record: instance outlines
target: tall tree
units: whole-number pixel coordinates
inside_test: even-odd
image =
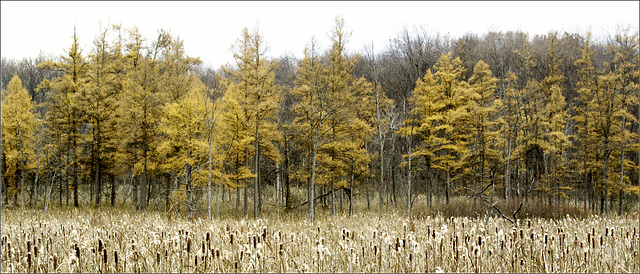
[[[88,79],[88,65],[80,48],[79,39],[74,30],[72,45],[61,58],[59,62],[47,60],[37,65],[39,69],[55,71],[63,75],[49,80],[45,79],[40,83],[39,88],[50,90],[46,119],[48,126],[46,127],[56,154],[60,158],[64,157],[65,169],[60,172],[65,175],[65,186],[60,185],[60,201],[62,201],[62,190],[65,189],[67,206],[69,202],[69,181],[72,180],[71,188],[73,189],[73,203],[75,207],[79,207],[79,189],[80,153],[78,149],[80,142],[80,127],[85,115],[80,111],[79,102],[79,92],[86,86]]]
[[[14,194],[14,202],[17,202],[17,194],[20,193],[21,197],[21,207],[25,209],[25,200],[26,190],[24,181],[27,170],[31,170],[35,165],[34,156],[35,144],[36,122],[35,107],[27,90],[23,87],[22,82],[16,74],[9,83],[6,90],[2,90],[2,106],[3,112],[1,126],[2,124],[2,142],[4,150],[2,156],[6,167],[3,179],[7,182],[5,186],[8,195],[10,191]]]
[[[258,214],[262,209],[261,205],[260,162],[261,153],[273,162],[279,162],[280,156],[274,144],[281,138],[279,132],[275,131],[277,110],[280,99],[274,73],[277,63],[267,60],[265,55],[267,48],[257,26],[251,34],[246,27],[242,32],[242,36],[237,42],[234,49],[234,57],[238,66],[238,70],[234,71],[227,70],[240,86],[240,90],[244,93],[247,107],[251,114],[252,125],[254,129],[254,172],[255,176],[254,181],[254,218],[257,218]]]

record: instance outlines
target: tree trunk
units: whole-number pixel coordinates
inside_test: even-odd
[[[20,148],[20,170],[21,170],[20,174],[21,188],[20,186],[21,198],[21,206],[23,210],[25,207],[25,195],[24,176],[24,172],[25,174],[24,167],[23,146],[21,130],[21,126],[19,123],[18,125],[19,144]]]
[[[352,216],[353,214],[353,194],[354,188],[353,190],[354,178],[355,177],[353,159],[352,161],[351,174],[351,178],[349,187],[350,191],[349,196],[349,216]]]
[[[136,210],[140,210],[139,196],[138,189],[138,184],[135,173],[135,167],[137,160],[137,147],[134,146],[134,155],[133,159],[134,159],[133,163],[132,178],[133,197],[134,205]]]
[[[100,207],[101,197],[101,172],[100,167],[101,169],[100,162],[100,126],[98,121],[97,124],[97,128],[95,157],[95,203],[96,207]]]
[[[335,214],[335,202],[334,185],[334,181],[335,180],[331,179],[331,200],[332,212],[332,216],[336,215]]]
[[[74,140],[73,150],[69,147],[71,142],[67,142],[66,163],[67,163],[65,167],[66,172],[65,181],[65,190],[66,206],[70,205],[69,204],[69,176],[70,178],[69,171],[72,167],[73,168],[75,169],[75,165],[73,165],[72,161],[71,163],[70,154],[72,150],[75,157],[75,148],[76,150],[75,137]],[[60,192],[60,204],[62,204],[62,182],[59,184],[61,185]],[[74,197],[74,207],[75,205],[75,196]],[[74,174],[75,176],[75,171]],[[75,194],[75,190],[74,193]]]
[[[245,219],[247,216],[248,218],[248,180],[246,179],[244,179],[245,183],[244,190],[244,197],[243,195],[244,203],[244,211],[243,211]],[[246,147],[245,150],[245,166],[249,167],[249,160],[248,147]]]
[[[187,197],[187,202],[188,216],[189,220],[193,220],[193,212],[192,195],[191,188],[192,190],[191,184],[191,180],[190,175],[191,171],[191,167],[189,163],[188,162],[185,166],[185,178]]]
[[[603,178],[604,178],[603,183],[604,199],[603,203],[604,201],[605,216],[609,216],[609,171],[608,173],[609,165],[609,155],[610,153],[607,148],[606,149],[607,145],[605,142],[605,148],[606,150],[604,154],[604,158],[605,165],[603,173]]]
[[[36,215],[38,196],[38,183],[40,168],[40,160],[42,141],[44,129],[44,123],[40,131],[40,136],[39,143],[37,146],[37,165],[34,183],[33,184],[33,192],[34,200],[33,198],[34,212],[34,218]],[[45,186],[45,191],[46,189],[46,184]]]
[[[208,174],[207,195],[207,207],[208,217],[211,222],[211,180],[212,158],[212,154],[211,150],[212,144],[212,121],[208,119],[209,123],[209,132],[208,153]],[[221,179],[223,177],[221,174]],[[224,171],[224,167],[223,165],[223,169]],[[222,185],[219,186],[222,187]],[[220,173],[222,174],[223,172]]]
[[[624,179],[624,168],[625,146],[626,144],[625,139],[626,115],[622,115],[622,136],[621,157],[621,162],[620,183],[620,192],[619,197],[620,195],[619,204],[619,215],[622,215],[622,199],[624,192],[624,184],[625,186]],[[624,98],[623,101],[624,103]]]
[[[236,188],[236,196],[235,213],[235,217],[237,218],[239,213],[240,199],[240,188]]]
[[[285,138],[285,150],[284,165],[283,169],[284,173],[285,195],[285,205],[286,209],[291,207],[290,200],[290,188],[289,167],[289,161],[288,146],[286,136]]]
[[[276,175],[276,180],[274,190],[274,198],[276,205],[278,204],[280,196],[280,192],[279,191],[281,187],[281,178],[280,173],[281,171],[279,163],[276,163],[276,167],[275,171]]]
[[[140,204],[140,208],[142,211],[146,211],[147,205],[149,198],[150,191],[149,189],[151,184],[149,183],[147,165],[148,152],[148,148],[146,144],[144,145],[143,156],[143,171],[140,189],[141,191],[141,196],[139,202]]]
[[[115,206],[116,196],[117,184],[117,180],[116,180],[114,175],[111,175],[111,206]]]
[[[588,206],[588,201],[590,201],[590,194],[589,196],[590,191],[588,181],[587,158],[588,160],[587,142],[585,141],[583,145],[584,147],[583,169],[584,173],[584,211],[585,215],[587,214]]]

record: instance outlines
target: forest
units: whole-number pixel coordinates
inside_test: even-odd
[[[301,57],[269,55],[266,40],[257,28],[239,30],[239,37],[232,47],[235,63],[216,68],[204,65],[200,58],[189,56],[177,35],[160,29],[155,37],[143,37],[138,30],[117,24],[101,27],[90,48],[80,48],[80,37],[69,38],[70,47],[58,56],[41,56],[19,60],[1,59],[2,102],[1,107],[1,190],[3,207],[44,209],[54,205],[64,207],[131,207],[138,211],[173,212],[190,218],[210,218],[222,215],[259,218],[265,210],[306,214],[312,221],[319,206],[332,214],[355,214],[354,201],[383,212],[395,207],[410,216],[413,207],[447,203],[462,198],[479,204],[509,220],[496,203],[560,205],[570,203],[586,213],[608,215],[637,210],[639,198],[639,46],[637,29],[621,28],[604,37],[562,31],[532,36],[523,32],[491,32],[455,37],[406,28],[389,38],[386,48],[376,53],[370,46],[360,52],[348,48],[351,32],[341,17],[327,31],[329,48],[320,48],[317,39],[309,41]]]

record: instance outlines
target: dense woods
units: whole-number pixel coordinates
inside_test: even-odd
[[[291,56],[271,57],[259,29],[243,29],[233,47],[235,63],[218,68],[206,67],[199,58],[189,56],[177,35],[160,29],[156,37],[143,37],[136,28],[115,25],[103,27],[90,48],[81,48],[78,40],[90,38],[73,36],[68,49],[59,56],[19,60],[2,59],[2,140],[1,154],[2,204],[45,210],[52,203],[68,206],[121,206],[131,203],[138,211],[154,210],[211,218],[223,213],[258,218],[266,207],[284,211],[306,208],[312,220],[317,206],[326,207],[332,214],[353,213],[352,200],[366,201],[367,208],[403,208],[408,215],[415,204],[449,203],[453,197],[470,197],[491,208],[497,200],[549,204],[574,203],[587,212],[618,215],[637,205],[639,177],[639,54],[638,29],[620,29],[605,37],[563,32],[532,36],[521,32],[491,32],[454,38],[407,28],[388,40],[387,47],[377,53],[371,48],[356,53],[348,43],[351,31],[339,16],[328,33],[329,48],[320,48],[316,38],[309,41],[300,60]]]

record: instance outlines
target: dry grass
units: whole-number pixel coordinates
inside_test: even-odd
[[[490,218],[485,232],[483,218],[429,216],[408,218],[394,213],[359,213],[351,217],[320,217],[313,223],[287,215],[271,215],[263,219],[246,221],[227,218],[211,221],[200,219],[192,223],[180,217],[167,218],[159,213],[137,213],[110,209],[94,210],[52,209],[47,220],[34,218],[31,211],[9,210],[2,208],[1,272],[277,272],[546,272],[639,272],[639,234],[637,214],[608,218],[601,217],[549,219],[533,218],[520,220],[518,228],[499,218]]]

